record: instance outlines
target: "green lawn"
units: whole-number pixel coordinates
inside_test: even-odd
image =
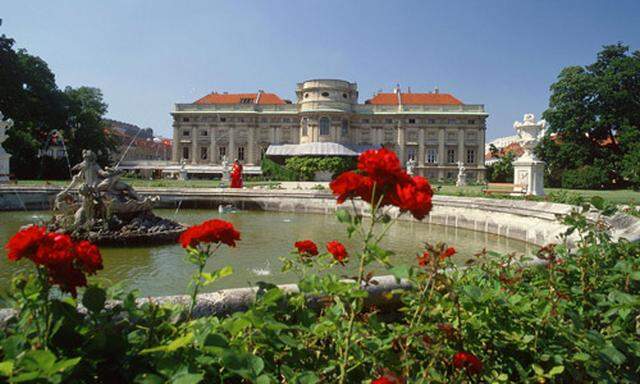
[[[583,196],[587,200],[596,195],[602,197],[607,201],[616,204],[640,204],[640,192],[631,190],[575,190],[556,188],[544,188],[547,195],[556,195],[562,191],[570,195],[578,195]],[[167,179],[157,180],[148,180],[123,178],[134,187],[146,187],[171,188],[175,187],[194,188],[207,188],[216,187],[220,184],[219,180],[190,180],[184,181]],[[455,196],[486,197],[482,192],[483,186],[479,185],[461,187],[457,187],[453,185],[435,185],[438,194]],[[62,186],[67,185],[69,181],[62,181],[56,180],[52,181],[36,180],[20,180],[17,185],[34,186],[51,185]],[[261,181],[246,181],[245,186],[268,185],[274,185],[279,182]],[[493,195],[490,197],[499,198],[505,198],[505,195]],[[507,197],[511,199],[516,199],[519,197]]]
[[[630,204],[628,203],[640,204],[640,192],[631,190],[577,190],[557,188],[545,188],[546,195],[556,195],[564,191],[568,194],[574,194],[582,196],[587,200],[594,196],[599,196],[609,202],[616,204]],[[440,186],[434,186],[439,194],[456,196],[485,197],[482,191],[485,187],[480,185],[457,187],[453,185],[444,185]],[[500,198],[505,197],[500,195],[493,195],[490,197]]]
[[[122,180],[134,187],[149,188],[172,188],[176,187],[189,188],[209,188],[218,187],[221,181],[217,180],[189,180],[185,181],[169,179],[149,180],[130,178],[123,178]],[[70,181],[59,180],[19,180],[17,184],[24,186],[43,186],[45,185],[66,186]],[[268,185],[274,185],[278,182],[262,181],[245,181],[245,186]]]

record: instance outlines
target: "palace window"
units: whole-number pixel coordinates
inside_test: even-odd
[[[226,155],[226,146],[220,146],[218,149],[218,157],[221,162]]]
[[[346,136],[348,135],[349,131],[349,124],[348,120],[344,119],[346,120],[342,120],[341,132],[341,136],[345,137]]]
[[[407,150],[407,160],[414,160],[415,162],[416,156],[416,149],[413,147],[408,147]]]
[[[245,150],[244,146],[238,146],[237,149],[238,157],[237,155],[238,160],[243,161],[245,160]]]
[[[182,150],[182,158],[185,159],[189,159],[189,147],[183,147]]]
[[[455,149],[448,149],[447,152],[447,163],[452,164],[456,162],[456,153]]]
[[[433,148],[429,148],[431,149],[427,149],[426,156],[426,163],[431,164],[436,164],[438,161],[438,153],[437,149]]]
[[[454,119],[449,119],[448,122],[449,125],[454,125],[458,122]]]
[[[387,124],[391,124],[393,123],[392,119],[385,119],[385,123]]]
[[[415,118],[411,118],[410,120],[409,118],[409,124],[414,124],[416,123],[416,119]]]
[[[319,120],[320,134],[320,135],[327,136],[330,134],[330,122],[329,118],[325,117],[323,117]]]
[[[466,153],[466,162],[470,164],[476,163],[475,162],[475,150],[473,149],[468,149]]]
[[[208,156],[208,148],[206,147],[201,147],[200,150],[200,159],[203,160],[207,160]]]
[[[220,121],[222,122],[226,122],[226,117],[220,117]]]
[[[364,124],[369,124],[370,122],[370,120],[368,119],[363,119],[361,122]]]
[[[471,125],[475,124],[476,122],[475,120],[471,119],[472,120],[468,120],[468,124]]]
[[[428,119],[428,123],[431,124],[436,124],[436,120],[434,119]]]
[[[263,123],[266,123],[267,122],[267,118],[265,117],[263,117],[259,120]]]
[[[183,130],[183,136],[185,137],[189,137],[190,135],[190,130]]]
[[[347,94],[345,93],[342,94],[343,98],[347,99],[345,98],[347,98]]]
[[[305,93],[304,96],[305,99],[309,97],[309,93]]]
[[[187,117],[183,117],[182,120],[184,122],[189,122],[189,118]]]
[[[303,118],[302,121],[302,136],[307,136],[308,134],[308,120],[307,118]]]
[[[329,95],[329,93],[327,92],[322,92],[321,96],[322,95],[324,97],[328,97]]]
[[[207,135],[208,137],[208,133],[207,130],[201,130],[200,132],[200,136],[206,137]]]
[[[253,98],[241,98],[240,103],[243,104],[249,104],[253,103]]]

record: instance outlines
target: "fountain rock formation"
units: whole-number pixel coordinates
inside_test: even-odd
[[[74,238],[86,239],[99,244],[127,245],[144,244],[152,244],[175,241],[185,228],[182,224],[153,215],[152,208],[158,197],[140,197],[131,186],[120,179],[122,172],[114,168],[106,167],[103,171],[97,163],[95,154],[89,150],[82,150],[83,161],[72,168],[75,173],[70,184],[56,196],[54,204],[54,216],[49,225],[50,229],[70,233]],[[77,193],[73,192],[77,187]]]

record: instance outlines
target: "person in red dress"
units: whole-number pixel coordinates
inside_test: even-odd
[[[243,168],[239,161],[236,159],[233,164],[231,174],[231,180],[230,187],[233,188],[241,188],[243,187],[243,183],[242,174]]]

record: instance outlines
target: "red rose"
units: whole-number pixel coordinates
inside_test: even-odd
[[[75,256],[73,241],[69,235],[56,233],[52,232],[48,232],[42,239],[35,256],[32,260],[37,264],[46,265],[48,266],[67,263],[71,263]]]
[[[14,261],[24,258],[32,259],[35,255],[39,245],[46,232],[46,227],[33,225],[21,230],[12,236],[6,244],[5,248],[7,251],[7,256],[9,260]]]
[[[76,257],[80,265],[81,269],[87,273],[91,274],[95,274],[97,270],[103,269],[103,264],[101,255],[98,247],[85,240],[83,240],[76,244],[75,247]]]
[[[440,259],[443,260],[452,256],[456,253],[456,251],[454,247],[449,247],[440,254]]]
[[[232,224],[226,221],[217,219],[213,219],[194,226],[190,227],[180,236],[179,241],[183,248],[194,247],[201,243],[222,243],[232,247],[236,247],[236,241],[240,241],[240,233],[236,231]]]
[[[339,263],[344,265],[344,260],[349,256],[343,244],[336,240],[326,243],[327,251],[333,255],[333,256]]]
[[[389,183],[395,182],[398,178],[402,178],[406,173],[402,169],[400,162],[395,152],[385,148],[381,148],[379,149],[373,149],[363,152],[358,159],[358,169],[373,179],[378,185],[380,187]]]
[[[428,251],[425,251],[422,256],[418,256],[417,258],[419,266],[424,267],[428,265],[430,259],[430,255]]]
[[[416,219],[421,220],[431,211],[433,191],[426,178],[419,176],[414,176],[407,182],[400,183],[396,185],[395,196],[392,197],[394,206],[395,204],[402,212],[409,211]]]
[[[299,254],[303,256],[314,256],[318,255],[318,250],[317,246],[313,241],[309,240],[300,240],[302,241],[297,241],[294,245],[297,249]]]
[[[399,377],[393,373],[387,373],[382,376],[372,381],[371,384],[404,384],[405,380]]]
[[[477,357],[472,354],[467,352],[462,351],[457,353],[453,357],[453,364],[455,368],[460,369],[466,368],[469,373],[473,374],[477,374],[482,371],[483,365],[481,361]]]
[[[330,183],[330,187],[334,195],[337,195],[337,203],[341,204],[347,199],[359,197],[368,202],[371,203],[371,193],[373,185],[373,180],[370,178],[354,172],[352,171],[348,171],[343,173],[340,175]]]
[[[87,284],[87,280],[85,274],[80,270],[75,268],[72,263],[63,263],[61,264],[53,265],[48,268],[49,281],[51,284],[58,285],[62,291],[70,293],[73,297],[77,297],[77,287],[85,287]]]

